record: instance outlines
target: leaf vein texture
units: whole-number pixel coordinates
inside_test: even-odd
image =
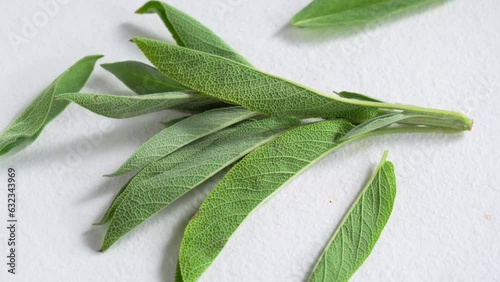
[[[244,158],[232,168],[207,197],[201,206],[196,217],[192,218],[186,229],[180,252],[180,263],[182,275],[185,281],[196,281],[217,256],[227,241],[246,217],[256,208],[275,193],[296,175],[336,147],[335,139],[338,134],[343,135],[354,127],[348,122],[341,120],[319,122],[305,125],[288,131],[273,141],[257,149]],[[307,147],[314,143],[318,149],[313,152],[306,152],[298,148]],[[296,160],[289,157],[297,157],[308,161],[298,166]],[[220,238],[227,238],[223,243],[217,244]],[[234,199],[239,199],[235,205]],[[234,187],[241,187],[241,189],[234,189]]]

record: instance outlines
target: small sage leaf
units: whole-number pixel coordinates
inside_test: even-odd
[[[57,100],[65,100],[73,102],[97,114],[108,117],[120,119],[133,117],[153,112],[169,109],[197,109],[207,107],[211,104],[218,103],[218,100],[202,94],[196,93],[171,92],[153,94],[137,96],[122,96],[102,94],[67,93],[58,95],[54,98]]]
[[[0,155],[5,154],[16,147],[21,148],[31,144],[40,134],[43,129],[49,122],[60,114],[68,105],[68,101],[54,101],[53,97],[58,94],[62,93],[79,91],[85,84],[93,70],[96,62],[102,56],[96,55],[82,58],[62,74],[43,91],[14,121],[5,131],[0,134]]]
[[[312,27],[335,26],[347,26],[370,22],[382,18],[430,3],[437,2],[430,0],[315,0],[292,18],[292,25],[299,27]]]
[[[310,277],[309,281],[314,282],[347,282],[350,278],[366,259],[370,254],[387,222],[392,211],[396,192],[396,181],[393,164],[386,160],[386,151],[378,167],[373,175],[355,201],[335,232],[327,246],[321,255]]]
[[[362,106],[351,104],[348,100],[344,102],[338,101],[336,97],[331,97],[320,94],[307,88],[277,77],[261,72],[253,68],[221,57],[144,38],[135,38],[134,41],[152,63],[164,74],[193,89],[227,102],[240,105],[252,110],[272,116],[290,116],[303,118],[324,117],[322,118],[342,117],[354,120],[363,120],[373,117],[377,112],[376,108]]]
[[[184,13],[165,3],[158,1],[149,1],[136,12],[140,14],[149,13],[157,13],[160,17],[176,41],[178,45],[192,49],[217,55],[246,65],[250,65],[246,60],[229,46],[220,38],[209,29],[196,20]]]
[[[377,102],[383,103],[382,101],[368,96],[363,94],[356,93],[343,91],[339,93],[336,93],[341,97],[351,99],[355,99],[364,101]]]
[[[299,124],[298,120],[291,118],[269,118],[257,121],[249,122],[224,138],[214,143],[182,164],[176,166],[171,169],[153,177],[143,180],[135,186],[128,186],[122,194],[122,199],[110,221],[101,250],[106,250],[121,237],[154,214],[211,177],[255,149],[273,139],[283,131]]]
[[[232,168],[209,194],[200,207],[196,216],[192,218],[185,230],[180,252],[180,262],[183,281],[196,281],[213,261],[242,222],[260,205],[268,199],[293,178],[316,161],[320,159],[338,146],[335,140],[354,127],[348,122],[340,120],[312,123],[289,130],[271,142],[255,150],[236,164]]]
[[[139,95],[156,93],[178,91],[189,90],[188,88],[169,78],[164,75],[155,68],[141,62],[133,61],[125,61],[121,62],[118,62],[100,65],[115,76],[134,92]]]
[[[189,117],[171,126],[164,129],[146,142],[114,173],[110,176],[115,176],[120,175],[142,168],[150,163],[162,158],[180,148],[200,138],[256,115],[257,114],[242,107],[229,107],[227,108],[215,109],[203,112]]]

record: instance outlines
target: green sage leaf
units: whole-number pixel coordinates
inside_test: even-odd
[[[354,127],[348,122],[340,120],[313,123],[305,125],[289,130],[271,142],[253,151],[235,165],[209,194],[200,207],[198,212],[191,220],[186,228],[181,246],[180,259],[181,270],[184,281],[196,281],[217,256],[231,236],[250,213],[268,199],[293,178],[312,164],[336,148],[337,144],[336,140]]]
[[[435,2],[431,0],[315,0],[293,17],[291,21],[294,26],[301,27],[343,26],[346,26],[369,22],[408,10],[416,7]]]
[[[120,238],[145,220],[183,195],[253,150],[273,139],[283,131],[299,124],[298,120],[291,118],[270,118],[262,120],[249,122],[224,138],[214,143],[183,163],[169,170],[151,178],[144,179],[134,187],[128,186],[123,194],[127,197],[122,199],[111,220],[103,242],[102,250],[106,250]]]
[[[106,70],[114,75],[128,87],[137,94],[142,95],[147,94],[167,92],[189,90],[188,88],[169,78],[164,75],[155,68],[141,62],[133,61],[125,61],[121,62],[118,62],[100,65]]]
[[[73,102],[97,114],[107,117],[120,119],[133,117],[153,112],[169,109],[198,109],[203,108],[215,103],[218,105],[219,101],[209,96],[197,93],[170,92],[152,94],[137,96],[122,96],[102,94],[67,93],[58,95],[54,98],[57,100],[65,100]]]
[[[317,117],[327,118],[336,117],[342,117],[354,120],[363,120],[373,117],[378,111],[374,108],[351,104],[348,100],[346,102],[340,101],[335,97],[328,97],[301,86],[288,81],[259,71],[253,68],[221,57],[144,38],[134,38],[136,43],[146,56],[162,73],[193,89],[227,102],[240,105],[252,110],[272,116],[290,116],[302,118]]]
[[[310,277],[309,281],[316,282],[346,282],[362,264],[370,254],[376,243],[391,214],[396,193],[396,181],[393,164],[386,160],[387,153],[386,151],[378,167],[373,175],[355,201],[335,232],[327,246],[318,261]]]
[[[122,175],[131,171],[142,168],[150,163],[162,158],[180,148],[196,140],[226,127],[256,115],[257,114],[242,107],[230,107],[228,108],[215,109],[191,116],[171,126],[164,129],[146,142],[114,173],[110,176]]]
[[[53,101],[53,97],[60,93],[79,91],[85,84],[93,70],[96,62],[102,56],[96,55],[82,58],[62,74],[43,91],[14,121],[0,135],[0,156],[15,148],[22,148],[32,143],[38,137],[45,126],[65,109],[68,104],[66,101]]]
[[[217,55],[247,65],[251,65],[246,60],[229,46],[220,38],[209,29],[196,20],[184,13],[165,3],[158,1],[149,1],[136,12],[140,14],[149,13],[157,13],[160,17],[176,41],[178,45],[192,49]]]
[[[153,162],[146,166],[138,173],[125,185],[124,185],[111,204],[102,220],[98,223],[96,225],[107,223],[112,217],[116,208],[124,197],[124,194],[127,187],[131,187],[139,185],[144,180],[165,172],[179,165],[200,152],[218,140],[225,138],[230,133],[235,131],[249,121],[244,121],[237,124],[218,131],[191,143],[177,150],[163,158]]]

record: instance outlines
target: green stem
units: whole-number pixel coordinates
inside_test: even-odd
[[[453,128],[429,127],[404,126],[399,127],[394,127],[384,128],[376,130],[363,134],[357,135],[342,142],[338,145],[341,146],[346,145],[351,142],[367,137],[386,134],[401,133],[452,133],[454,134],[463,132],[462,130]]]
[[[340,97],[335,97],[335,99],[348,103],[363,106],[372,107],[380,109],[381,114],[394,113],[395,111],[390,110],[403,111],[415,114],[422,114],[423,117],[419,118],[405,120],[405,123],[410,124],[414,124],[436,126],[459,129],[462,130],[472,130],[473,120],[462,114],[457,112],[413,106],[409,105],[393,104],[378,102],[365,101],[353,99],[348,99]]]

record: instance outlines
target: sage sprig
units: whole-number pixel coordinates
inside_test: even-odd
[[[140,37],[132,39],[155,67],[134,60],[101,65],[138,95],[125,96],[78,93],[88,78],[99,56],[87,57],[78,62],[51,84],[0,136],[0,155],[30,143],[37,138],[44,126],[72,102],[100,115],[111,118],[128,118],[168,109],[191,111],[191,115],[167,123],[165,128],[142,145],[112,176],[136,172],[121,188],[98,224],[108,224],[101,251],[107,250],[121,238],[156,213],[226,168],[232,167],[209,194],[187,226],[181,245],[175,280],[189,282],[197,280],[212,263],[237,229],[251,213],[302,172],[323,157],[354,141],[375,135],[408,132],[460,132],[472,129],[472,120],[461,113],[386,102],[366,95],[346,91],[331,95],[325,95],[309,88],[257,69],[208,28],[186,14],[162,2],[150,1],[138,10],[138,14],[157,13],[179,46]],[[342,221],[313,270],[310,281],[347,281],[371,252],[390,215],[395,195],[395,176],[393,167],[384,156],[374,174]],[[301,26],[341,25],[368,21],[415,6],[428,1],[399,1],[393,0],[367,1],[316,0],[293,21]]]

